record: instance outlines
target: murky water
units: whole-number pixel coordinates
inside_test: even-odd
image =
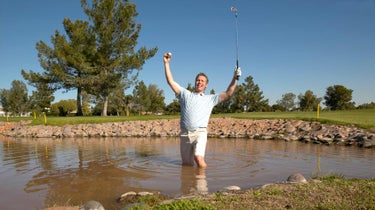
[[[340,174],[346,177],[367,178],[375,178],[375,150],[341,146],[327,146],[302,143],[298,142],[268,141],[241,139],[209,139],[207,147],[206,160],[209,166],[206,170],[199,170],[193,167],[182,167],[179,154],[179,138],[137,138],[75,139],[8,139],[0,136],[0,209],[38,209],[55,205],[78,205],[89,200],[96,200],[100,202],[108,209],[115,209],[119,207],[115,200],[122,194],[129,191],[157,191],[170,196],[176,196],[193,192],[212,192],[220,190],[227,186],[236,185],[244,189],[261,185],[267,183],[285,181],[290,174],[300,172],[306,177],[318,174]]]

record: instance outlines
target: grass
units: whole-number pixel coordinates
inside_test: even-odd
[[[179,116],[175,115],[164,115],[160,116],[152,115],[145,116],[128,116],[130,117],[122,116],[108,116],[104,117],[98,116],[70,116],[66,117],[52,116],[46,116],[46,124],[44,118],[45,117],[36,117],[36,120],[32,117],[11,117],[7,120],[6,118],[1,118],[0,122],[3,121],[15,122],[19,122],[22,120],[28,120],[32,121],[29,125],[41,125],[45,124],[47,125],[58,126],[80,124],[97,124],[111,122],[136,121],[134,120],[146,120],[169,119],[178,119]]]
[[[305,184],[276,184],[263,188],[255,188],[227,194],[220,192],[215,193],[210,196],[203,196],[195,198],[171,202],[164,204],[157,204],[154,198],[152,203],[148,203],[146,198],[142,198],[138,202],[143,205],[136,205],[131,209],[135,210],[166,209],[172,210],[193,209],[205,209],[209,210],[224,209],[328,209],[375,209],[375,179],[366,180],[354,179],[346,179],[339,176],[331,175],[324,177],[317,178],[321,182]]]
[[[318,119],[316,112],[257,112],[243,113],[229,114],[227,115],[234,118],[249,119],[294,119],[310,121],[318,121],[324,123],[332,124],[349,125],[354,125],[362,128],[369,129],[375,129],[375,109],[361,109],[357,110],[353,110],[331,111],[321,111]]]
[[[241,119],[292,119],[312,121],[318,121],[323,123],[347,125],[355,125],[355,126],[367,129],[375,129],[375,109],[362,109],[358,110],[328,111],[321,111],[318,119],[315,112],[257,112],[222,114],[216,114],[211,117],[231,117]],[[164,115],[160,116],[150,115],[144,116],[132,116],[128,117],[124,116],[109,116],[105,117],[97,116],[89,116],[77,117],[73,116],[69,117],[59,117],[47,116],[47,125],[62,126],[68,124],[89,124],[111,122],[116,122],[136,120],[146,120],[169,119],[178,119],[179,115]],[[44,117],[37,117],[35,120],[31,117],[14,117],[8,118],[2,117],[0,121],[18,122],[22,120],[32,120],[31,125],[40,125],[45,124]]]

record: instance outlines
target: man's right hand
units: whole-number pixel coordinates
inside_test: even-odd
[[[172,53],[168,52],[163,54],[165,55],[163,56],[164,58],[164,63],[169,63],[172,57]]]

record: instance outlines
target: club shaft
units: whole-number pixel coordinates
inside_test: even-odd
[[[236,66],[239,67],[239,59],[238,50],[239,46],[238,41],[239,43],[238,38],[239,40],[238,35],[238,23],[237,18],[238,14],[236,9],[235,14],[235,19],[236,35]]]

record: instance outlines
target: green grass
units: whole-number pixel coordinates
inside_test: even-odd
[[[211,116],[213,117],[231,117],[241,119],[292,119],[312,121],[318,121],[323,123],[347,125],[353,125],[367,129],[375,129],[375,109],[363,109],[359,110],[329,111],[321,111],[318,119],[316,113],[317,112],[253,112],[245,113],[217,114]],[[160,116],[150,115],[145,116],[132,116],[128,117],[124,116],[111,116],[103,117],[99,116],[67,117],[59,117],[47,116],[47,125],[51,125],[62,126],[68,124],[90,124],[95,123],[116,122],[136,120],[145,120],[168,119],[178,119],[179,115],[164,115]],[[18,122],[21,120],[32,120],[31,125],[37,125],[44,124],[44,117],[37,117],[35,120],[31,117],[24,118],[18,117],[12,117],[8,118],[2,117],[0,121]]]
[[[359,110],[354,110],[332,111],[321,111],[318,119],[316,112],[259,112],[241,113],[221,115],[212,115],[217,117],[224,116],[242,119],[293,119],[309,121],[318,121],[324,123],[332,124],[349,125],[354,125],[362,128],[371,129],[375,129],[375,109],[363,109]]]
[[[32,121],[29,125],[44,125],[42,124],[57,126],[80,124],[95,124],[111,122],[133,121],[138,120],[146,120],[169,119],[178,119],[179,116],[175,115],[164,115],[160,116],[150,115],[145,116],[128,116],[130,117],[122,116],[108,116],[104,117],[98,116],[69,116],[67,117],[49,116],[46,117],[46,124],[43,116],[34,118],[32,117],[9,117],[8,119],[4,118],[4,117],[0,119],[0,122],[6,122],[4,121],[13,122],[19,122],[22,120],[28,120]]]
[[[343,177],[335,175],[330,175],[325,177],[314,177],[321,182],[305,184],[277,184],[271,185],[265,188],[256,188],[230,193],[224,194],[220,192],[213,193],[212,196],[204,196],[181,200],[177,200],[163,204],[163,199],[156,198],[152,199],[152,203],[147,201],[151,199],[142,198],[135,202],[141,204],[129,209],[136,210],[151,210],[168,209],[172,210],[193,209],[205,209],[209,210],[232,209],[320,209],[375,209],[375,179],[364,180],[356,179],[346,179]]]

